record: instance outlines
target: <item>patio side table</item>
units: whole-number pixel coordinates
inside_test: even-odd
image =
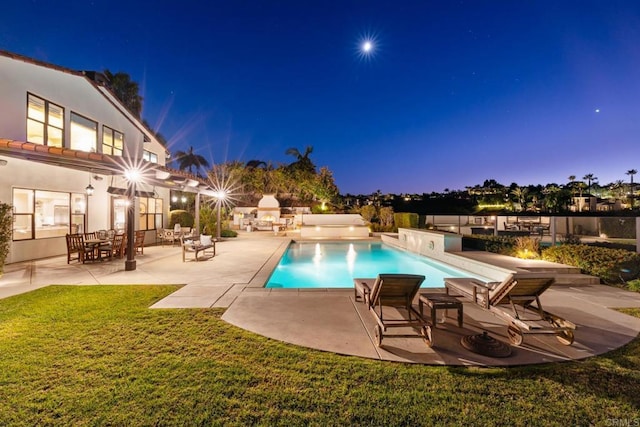
[[[425,304],[429,307],[432,324],[435,327],[437,323],[436,318],[437,310],[457,309],[457,317],[458,327],[462,327],[463,323],[463,303],[454,296],[438,293],[421,293],[419,297],[419,312],[424,318],[423,309]]]

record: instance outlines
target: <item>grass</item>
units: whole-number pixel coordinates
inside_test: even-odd
[[[618,425],[622,422],[640,423],[640,340],[603,356],[577,362],[513,368],[470,368],[420,366],[360,359],[319,352],[277,342],[242,330],[220,320],[222,310],[151,310],[147,307],[177,289],[171,286],[53,286],[0,301],[0,425],[407,425]],[[639,309],[627,312],[640,317]]]

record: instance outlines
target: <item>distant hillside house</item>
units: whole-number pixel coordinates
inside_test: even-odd
[[[0,201],[13,205],[14,222],[8,263],[66,254],[66,233],[94,231],[104,229],[125,229],[128,195],[134,187],[125,178],[125,173],[135,166],[144,172],[142,181],[135,185],[135,229],[146,230],[146,240],[155,240],[155,230],[167,226],[170,189],[174,188],[195,193],[214,194],[206,183],[191,175],[164,167],[168,151],[145,125],[122,105],[109,89],[107,80],[101,73],[75,71],[0,50],[0,192]]]
[[[597,208],[597,204],[598,200],[595,196],[589,194],[585,194],[581,196],[574,196],[572,199],[572,203],[569,208],[573,212],[595,212]]]

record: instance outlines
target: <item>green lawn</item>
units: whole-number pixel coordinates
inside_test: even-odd
[[[321,425],[546,425],[619,425],[640,422],[640,340],[602,357],[577,362],[530,367],[490,369],[420,366],[367,360],[319,352],[276,342],[229,325],[220,320],[221,310],[151,310],[147,307],[177,289],[171,286],[54,286],[0,301],[0,425]]]

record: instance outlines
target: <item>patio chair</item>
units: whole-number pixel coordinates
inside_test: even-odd
[[[470,278],[444,278],[447,294],[451,292],[468,300],[509,323],[507,330],[510,342],[518,347],[523,341],[523,334],[555,334],[557,338],[562,344],[571,345],[574,340],[574,332],[576,325],[571,322],[544,310],[540,301],[540,295],[546,291],[554,282],[554,277],[548,273],[512,273],[501,282],[492,282],[486,283]]]
[[[105,245],[99,246],[100,256],[105,255],[111,259],[114,257],[122,258],[124,253],[124,249],[126,244],[126,234],[116,234],[113,238],[109,243]]]
[[[136,230],[135,233],[134,248],[136,255],[138,252],[143,255],[144,253],[144,249],[145,231],[143,230]]]
[[[384,334],[388,328],[399,327],[408,327],[419,328],[422,337],[430,348],[433,344],[433,339],[431,331],[431,325],[424,320],[418,311],[412,304],[426,276],[407,274],[380,274],[374,279],[353,279],[357,300],[360,295],[376,320],[375,333],[377,347],[381,347]],[[389,317],[389,311],[386,315],[383,307],[391,307],[397,310],[396,317]],[[416,337],[416,335],[400,335],[394,334],[393,337]]]
[[[67,254],[67,263],[69,264],[71,260],[77,260],[80,262],[84,263],[86,259],[85,251],[84,236],[83,234],[66,234]]]

